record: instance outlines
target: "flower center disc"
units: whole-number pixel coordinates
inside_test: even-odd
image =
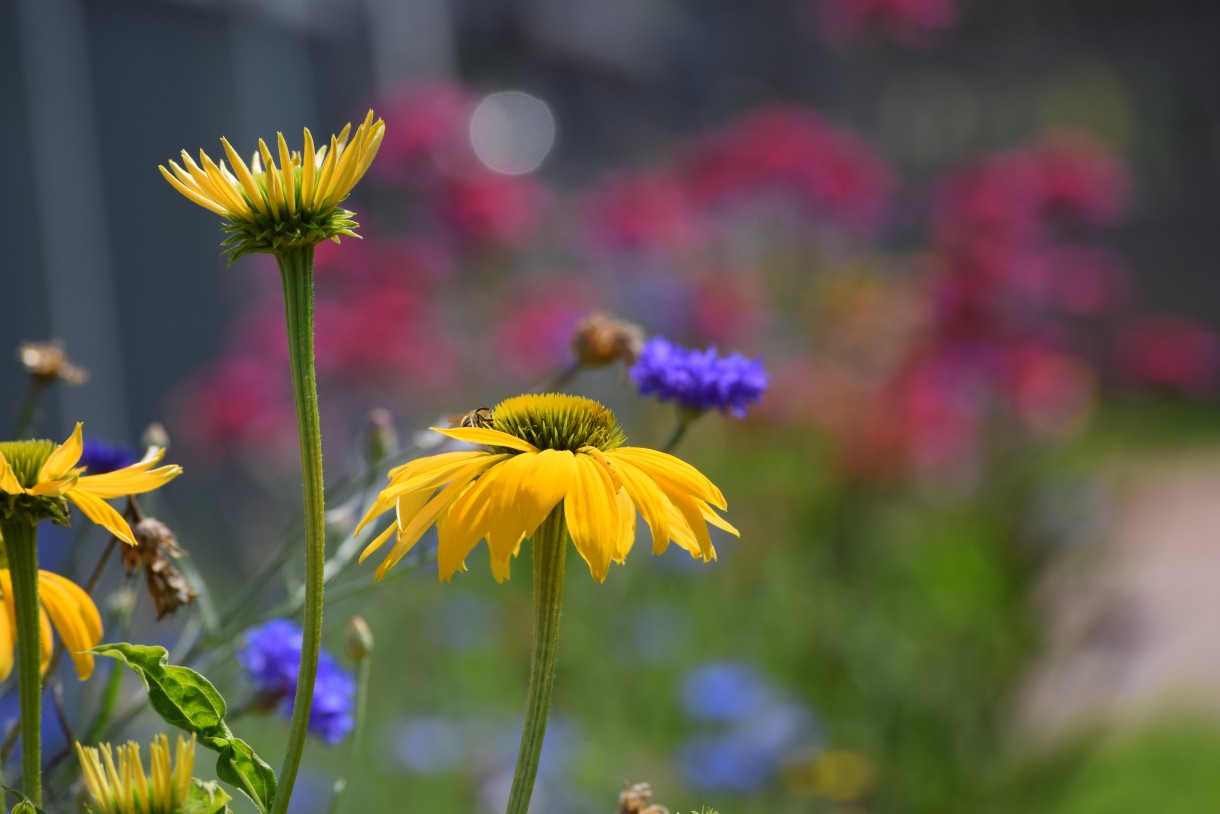
[[[6,442],[0,442],[0,452],[11,466],[16,477],[23,487],[30,488],[36,485],[39,472],[58,444],[52,441],[38,439]]]
[[[592,446],[604,452],[622,445],[626,439],[611,410],[597,402],[583,397],[558,394],[521,395],[507,399],[493,408],[493,428],[526,441],[540,449],[565,450],[575,452],[586,446]]]

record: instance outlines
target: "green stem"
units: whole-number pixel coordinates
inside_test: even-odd
[[[666,443],[661,447],[661,451],[671,453],[677,446],[684,437],[689,427],[695,419],[702,415],[702,411],[690,408],[683,407],[679,407],[678,412],[678,422],[672,434]]]
[[[29,428],[33,418],[35,409],[45,385],[44,381],[36,377],[30,377],[27,391],[17,416],[13,433],[13,439],[21,439]]]
[[[565,554],[567,547],[567,531],[561,502],[539,526],[532,540],[534,600],[534,636],[525,719],[518,757],[506,814],[527,814],[536,776],[547,723],[554,680],[563,592]]]
[[[324,584],[325,532],[323,465],[316,382],[314,347],[313,246],[278,255],[285,302],[292,382],[297,416],[303,484],[305,541],[305,586],[302,654],[287,745],[271,814],[284,814],[287,810],[304,748],[313,697],[321,640]]]
[[[41,749],[41,639],[38,580],[37,547],[35,525],[24,518],[15,518],[0,525],[8,560],[15,611],[17,662],[21,728],[23,792],[36,806],[42,804]]]
[[[342,776],[335,781],[330,809],[330,814],[336,814],[340,809],[341,802],[347,789],[353,768],[357,765],[366,716],[369,679],[371,668],[371,653],[366,653],[357,666],[357,677],[356,704],[354,724],[350,737],[350,748],[345,769]]]

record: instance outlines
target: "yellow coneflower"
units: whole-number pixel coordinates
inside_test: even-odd
[[[134,741],[115,747],[104,743],[98,748],[75,745],[90,799],[87,807],[95,814],[183,814],[191,786],[195,749],[195,737],[188,740],[179,735],[177,739],[176,752],[172,760],[168,737],[162,734],[155,737],[150,745],[150,772],[146,775],[140,756],[140,746]]]
[[[353,136],[350,124],[317,151],[309,128],[303,130],[303,152],[290,152],[282,132],[277,134],[276,155],[261,138],[258,150],[248,165],[225,138],[220,139],[231,168],[223,161],[215,162],[201,150],[198,163],[182,150],[183,167],[172,161],[158,168],[167,181],[188,199],[225,218],[230,264],[248,253],[291,251],[343,235],[355,236],[354,213],[338,207],[372,164],[384,134],[384,123],[370,111]]]
[[[364,548],[362,561],[396,535],[395,544],[376,572],[379,579],[414,546],[428,527],[437,526],[440,579],[450,580],[480,539],[487,539],[493,575],[500,581],[508,577],[510,562],[527,536],[532,539],[534,599],[533,649],[522,738],[506,814],[527,814],[546,728],[554,680],[568,535],[596,580],[604,580],[611,562],[623,562],[634,541],[637,510],[651,529],[654,553],[662,553],[671,540],[705,562],[716,557],[707,526],[738,533],[714,511],[727,507],[721,491],[696,469],[673,456],[650,449],[624,446],[625,436],[610,410],[591,399],[559,394],[521,395],[501,402],[473,425],[434,430],[455,439],[485,446],[483,450],[444,453],[413,461],[390,471],[390,481],[357,529],[394,507],[398,520]]]
[[[90,677],[94,668],[94,657],[86,651],[100,644],[103,631],[101,617],[92,599],[85,591],[70,580],[54,573],[39,569],[38,575],[41,633],[40,639],[41,657],[41,670],[45,673],[53,651],[52,624],[59,634],[73,661],[79,677],[82,681]],[[14,664],[14,649],[17,637],[11,575],[9,569],[0,569],[0,591],[3,601],[0,605],[0,669],[0,682],[11,674]]]
[[[0,442],[0,518],[26,515],[32,521],[48,518],[66,521],[64,499],[74,504],[90,519],[130,545],[137,544],[128,522],[105,501],[110,499],[148,492],[163,486],[182,472],[181,466],[169,465],[153,469],[163,456],[164,449],[150,448],[142,460],[127,467],[96,475],[87,475],[85,468],[77,466],[83,451],[82,425],[78,422],[73,433],[62,445],[46,440]]]
[[[646,448],[622,446],[625,437],[609,409],[588,398],[555,394],[512,397],[492,409],[492,427],[432,428],[454,439],[486,446],[487,450],[451,452],[414,460],[391,471],[389,482],[356,531],[393,506],[398,520],[365,548],[361,562],[396,534],[396,543],[376,572],[379,579],[413,547],[427,529],[435,523],[439,536],[438,558],[440,579],[449,581],[479,540],[487,538],[494,576],[501,581],[509,576],[509,561],[555,507],[561,504],[568,532],[595,579],[604,581],[611,562],[623,562],[634,541],[637,510],[651,528],[654,553],[663,553],[671,540],[705,562],[717,557],[706,526],[712,525],[736,535],[737,531],[713,510],[726,508],[724,497],[714,484],[692,466],[671,455]]]

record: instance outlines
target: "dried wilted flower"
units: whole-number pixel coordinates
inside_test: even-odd
[[[669,809],[659,804],[651,804],[652,790],[648,783],[636,783],[620,793],[620,807],[617,814],[670,814]]]
[[[86,370],[71,363],[68,359],[64,345],[60,339],[44,342],[22,342],[18,350],[18,357],[27,373],[41,383],[48,384],[58,380],[73,385],[83,384],[88,378],[89,374]]]
[[[158,621],[175,612],[179,607],[193,603],[197,595],[180,571],[173,564],[170,558],[182,557],[184,553],[177,545],[176,537],[170,528],[156,518],[143,518],[132,527],[137,544],[133,547],[122,547],[121,552],[127,575],[132,576],[140,564],[144,565],[148,591],[156,609]]]
[[[585,317],[577,326],[572,337],[572,348],[578,364],[583,367],[598,367],[621,361],[629,365],[634,363],[639,354],[645,338],[644,330],[639,326],[619,319],[608,313],[598,312]]]

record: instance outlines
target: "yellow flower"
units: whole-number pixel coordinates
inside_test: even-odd
[[[86,469],[77,466],[83,450],[82,425],[78,422],[73,433],[61,446],[46,440],[17,441],[0,443],[0,517],[25,514],[35,521],[47,517],[66,523],[64,499],[74,504],[90,519],[130,545],[135,545],[136,541],[126,520],[105,501],[109,499],[144,493],[159,488],[183,472],[180,466],[170,465],[152,469],[163,457],[164,449],[150,448],[142,460],[125,468],[97,475],[82,474]]]
[[[481,538],[488,541],[493,574],[500,582],[508,577],[510,561],[522,543],[560,502],[572,541],[597,580],[604,580],[611,562],[623,562],[634,541],[637,510],[651,529],[654,553],[663,553],[671,540],[705,562],[716,557],[707,526],[712,525],[736,535],[737,531],[713,511],[727,507],[723,495],[702,473],[675,457],[652,449],[621,446],[625,439],[610,410],[591,400],[573,396],[550,394],[517,396],[492,409],[491,427],[464,427],[433,430],[458,440],[486,446],[487,450],[450,452],[415,460],[390,471],[390,480],[356,530],[393,507],[398,520],[364,548],[361,562],[396,534],[395,544],[376,572],[378,580],[408,552],[432,524],[437,526],[439,538],[438,559],[440,578],[449,581]]]
[[[188,740],[178,735],[175,758],[171,760],[169,739],[162,734],[155,737],[150,745],[150,772],[146,775],[140,757],[139,745],[133,741],[113,748],[104,742],[99,748],[76,745],[84,779],[91,801],[90,810],[96,814],[182,814],[190,792],[195,751],[195,736]],[[114,755],[117,750],[117,764]]]
[[[99,644],[103,633],[100,615],[91,597],[81,588],[66,578],[48,571],[40,570],[38,579],[41,625],[41,669],[45,673],[53,651],[51,624],[57,630],[74,663],[80,680],[88,679],[94,668],[93,656],[85,652]],[[10,571],[0,568],[0,591],[4,599],[0,607],[0,682],[10,676],[14,663],[14,649],[16,638],[15,612]]]
[[[161,164],[159,171],[173,187],[192,201],[227,219],[229,263],[252,252],[280,252],[311,246],[328,238],[337,241],[340,234],[356,237],[352,212],[338,207],[370,167],[384,135],[384,120],[374,121],[371,109],[348,143],[350,123],[326,145],[316,150],[311,132],[305,127],[303,153],[290,152],[282,132],[277,134],[278,167],[271,149],[260,138],[259,149],[248,165],[225,138],[220,139],[232,170],[223,160],[215,162],[201,150],[198,165],[185,150],[181,152],[185,168],[170,160],[171,171]]]

